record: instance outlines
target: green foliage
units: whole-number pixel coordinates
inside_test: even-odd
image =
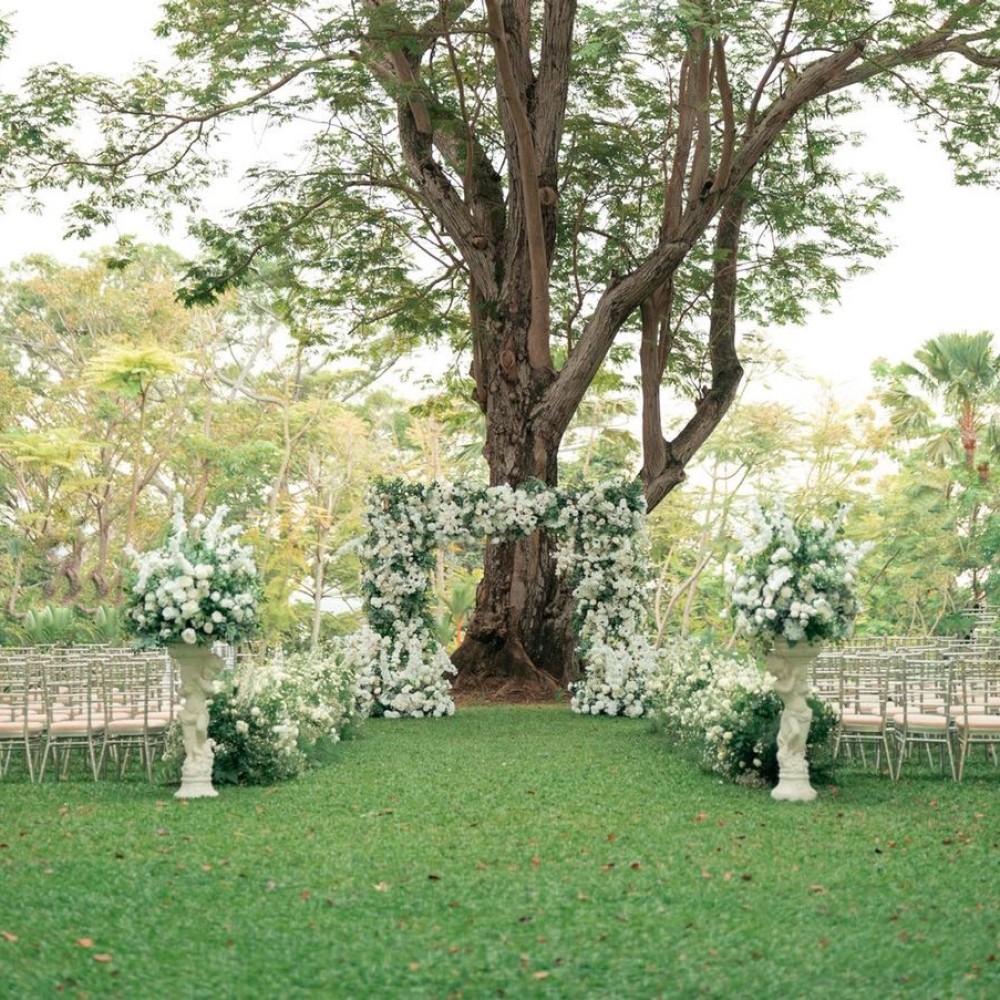
[[[209,704],[209,736],[214,742],[213,782],[219,785],[269,785],[296,777],[309,768],[330,762],[332,749],[342,738],[356,735],[363,721],[357,703],[357,677],[341,645],[333,643],[316,652],[301,654],[256,655],[242,659],[233,670],[224,671]],[[161,781],[178,782],[185,752],[179,721],[170,730],[160,772]]]
[[[215,755],[212,780],[220,785],[233,784],[264,785],[286,780],[298,775],[304,767],[304,760],[294,743],[276,737],[276,730],[288,724],[281,699],[274,694],[266,693],[258,694],[251,704],[240,698],[238,686],[224,688],[213,696],[210,710],[209,737],[215,742]]]
[[[281,289],[282,317],[302,344],[322,344],[366,361],[408,351],[421,343],[470,347],[465,304],[471,251],[456,242],[455,221],[414,174],[413,153],[401,150],[396,108],[414,100],[432,122],[434,170],[467,203],[483,206],[478,224],[499,245],[515,219],[504,211],[516,182],[505,135],[505,107],[496,105],[494,52],[481,28],[481,11],[458,6],[439,19],[432,4],[352,6],[301,3],[289,14],[253,7],[232,15],[203,0],[167,3],[158,33],[174,46],[173,66],[139,66],[130,80],[110,81],[49,65],[30,74],[23,99],[10,98],[7,185],[81,188],[71,212],[75,229],[87,234],[123,207],[165,212],[198,204],[203,187],[224,167],[213,158],[228,123],[263,114],[302,153],[293,168],[261,160],[247,169],[247,202],[225,222],[199,214],[194,226],[204,253],[187,268],[184,296],[188,304],[216,302],[226,289],[259,279]],[[599,292],[638,266],[662,236],[664,172],[681,117],[676,82],[701,39],[724,40],[731,106],[713,86],[705,111],[717,132],[729,111],[740,135],[778,105],[817,53],[842,50],[865,39],[865,84],[937,123],[965,180],[996,158],[996,101],[988,83],[990,46],[997,38],[993,3],[970,5],[935,36],[940,4],[897,4],[889,15],[873,19],[870,7],[852,0],[816,0],[796,5],[752,3],[655,5],[631,0],[611,6],[580,5],[569,45],[562,150],[550,182],[559,184],[551,284],[556,338],[574,344]],[[808,302],[832,302],[844,281],[887,249],[876,227],[896,194],[884,177],[851,177],[835,154],[855,139],[842,124],[857,98],[830,87],[775,133],[743,193],[748,197],[739,295],[742,314],[753,321],[802,321]],[[671,279],[677,297],[668,383],[695,388],[706,364],[703,337],[712,281],[712,229],[709,225]],[[82,106],[95,113],[101,133],[96,149],[77,152],[65,132]],[[973,39],[986,54],[927,61],[922,38],[965,56]],[[413,64],[402,79],[385,68],[401,52]],[[622,358],[634,348],[635,319],[626,322]],[[133,255],[127,244],[111,257],[118,268]],[[788,42],[785,52],[773,54],[779,37]]]
[[[888,603],[907,593],[906,606],[911,618],[919,617],[924,630],[954,634],[964,629],[963,611],[997,593],[994,540],[1000,496],[992,468],[1000,457],[996,428],[1000,422],[1000,357],[994,349],[991,332],[943,334],[924,343],[912,361],[892,365],[883,361],[872,368],[882,386],[881,399],[889,410],[900,471],[883,486],[881,504],[886,514],[878,554],[882,564],[876,596]]]
[[[69,644],[75,641],[78,633],[79,623],[73,609],[68,607],[47,605],[37,610],[32,609],[26,612],[21,624],[21,630],[27,645]]]

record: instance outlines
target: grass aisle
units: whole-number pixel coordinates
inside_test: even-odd
[[[811,805],[772,803],[765,793],[721,784],[667,749],[645,722],[576,717],[564,708],[480,708],[440,721],[371,722],[360,739],[343,746],[334,765],[272,790],[225,789],[216,801],[175,802],[170,789],[133,782],[0,784],[0,996],[18,998],[56,994],[129,997],[748,997],[991,997],[1000,995],[1000,778],[991,770],[960,786],[935,776],[915,776],[898,783],[853,773]]]

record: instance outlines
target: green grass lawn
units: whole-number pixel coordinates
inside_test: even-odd
[[[449,720],[372,721],[359,739],[342,745],[334,764],[295,782],[268,789],[227,788],[217,800],[174,801],[171,789],[139,781],[4,782],[0,791],[0,996],[245,997],[977,997],[1000,997],[1000,774],[983,764],[961,785],[914,767],[900,782],[848,770],[812,804],[773,803],[765,792],[722,784],[667,747],[647,722],[578,717],[563,708],[467,708]]]

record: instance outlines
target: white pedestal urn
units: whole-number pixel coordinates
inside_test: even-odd
[[[179,664],[181,678],[180,691],[182,702],[179,718],[182,727],[185,757],[182,767],[182,782],[174,797],[181,799],[214,797],[219,794],[212,785],[212,775],[214,756],[213,742],[208,736],[209,715],[207,701],[213,690],[213,681],[224,665],[222,658],[213,653],[210,646],[171,642],[168,646],[169,655]]]
[[[810,783],[806,752],[807,740],[813,714],[806,700],[810,687],[809,676],[811,665],[819,654],[821,648],[804,641],[791,645],[783,638],[779,637],[765,659],[766,670],[775,677],[775,689],[784,704],[777,741],[778,747],[779,780],[771,794],[773,799],[781,801],[813,801],[817,794]]]

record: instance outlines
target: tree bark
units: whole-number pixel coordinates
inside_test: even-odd
[[[526,539],[487,543],[474,612],[468,623],[464,639],[451,658],[458,670],[455,693],[513,700],[551,697],[576,675],[572,594],[556,573],[553,539],[538,531]],[[531,417],[555,376],[551,370],[533,367],[529,353],[529,317],[528,301],[515,290],[530,281],[530,263],[510,273],[509,306],[495,323],[487,324],[480,334],[502,348],[481,351],[481,379],[486,387],[487,436],[484,453],[490,469],[490,484],[516,486],[532,479],[556,487],[559,436],[547,436]]]

